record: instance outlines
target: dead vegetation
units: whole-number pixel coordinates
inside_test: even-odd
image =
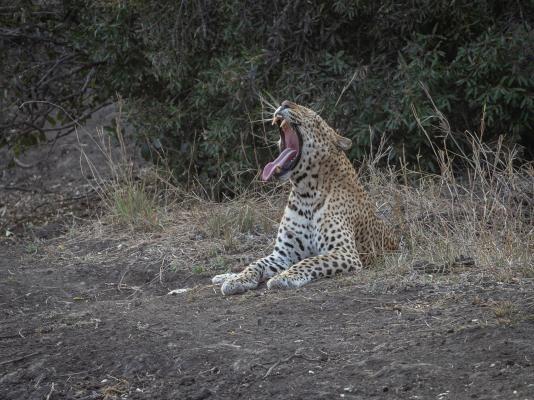
[[[161,228],[161,216],[166,210],[164,191],[159,191],[156,176],[161,179],[162,173],[157,174],[154,170],[137,171],[127,148],[121,124],[122,118],[121,114],[122,102],[118,101],[119,110],[114,123],[114,131],[110,134],[105,133],[102,127],[96,129],[96,134],[93,139],[94,142],[104,156],[106,166],[96,165],[80,144],[80,165],[85,175],[91,177],[90,182],[94,191],[98,194],[105,209],[107,216],[117,223],[134,229],[151,230]],[[82,127],[81,134],[88,134]],[[102,169],[106,169],[106,174],[102,175]]]
[[[360,177],[376,204],[379,214],[389,220],[403,238],[404,248],[396,253],[387,255],[372,268],[356,276],[343,277],[340,282],[369,284],[369,290],[390,290],[419,281],[478,282],[488,278],[500,282],[513,282],[534,277],[534,168],[532,164],[520,161],[517,148],[507,148],[501,138],[493,147],[483,143],[479,135],[465,131],[463,140],[468,140],[471,147],[469,154],[448,148],[433,148],[439,163],[440,174],[431,174],[409,170],[406,166],[394,167],[385,163],[391,150],[384,142],[359,165]],[[181,269],[196,274],[211,274],[215,271],[238,269],[270,250],[287,193],[287,187],[276,187],[267,192],[258,185],[233,199],[220,203],[210,202],[202,195],[210,189],[186,191],[172,183],[167,171],[161,169],[135,170],[126,148],[119,118],[112,136],[97,131],[97,141],[106,158],[110,173],[103,179],[99,174],[99,170],[82,151],[82,165],[94,178],[93,188],[99,195],[106,211],[94,224],[74,226],[60,246],[61,257],[66,261],[70,257],[108,263],[115,258],[132,260],[140,254],[135,250],[141,248],[145,257],[162,266],[155,280],[161,280],[166,271]],[[437,128],[445,135],[451,135],[445,117],[436,109]],[[99,241],[110,243],[106,250],[93,253],[81,243],[95,243]],[[113,140],[118,144],[119,151],[112,152]],[[58,251],[47,250],[49,256]],[[427,133],[421,124],[422,135]]]
[[[389,209],[390,219],[404,237],[405,249],[399,254],[386,257],[381,268],[385,270],[397,270],[401,265],[414,267],[426,263],[427,267],[434,265],[435,273],[441,274],[453,271],[463,274],[473,274],[488,275],[499,281],[511,281],[522,278],[532,278],[534,271],[533,255],[534,249],[533,224],[534,212],[534,172],[532,164],[520,163],[516,149],[507,149],[500,140],[493,149],[483,143],[473,134],[466,132],[471,144],[470,155],[441,151],[440,175],[425,174],[403,169],[377,169],[375,159],[362,164],[362,177],[377,204],[386,204]],[[385,151],[374,156],[379,158],[388,156]],[[459,172],[456,168],[460,164],[464,166]]]

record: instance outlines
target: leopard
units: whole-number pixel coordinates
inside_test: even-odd
[[[212,284],[219,285],[223,295],[240,294],[257,287],[266,281],[267,289],[289,289],[298,288],[317,279],[331,277],[339,273],[359,271],[372,265],[373,261],[385,253],[399,249],[400,240],[385,220],[377,216],[375,205],[359,180],[357,172],[346,153],[352,147],[352,140],[341,135],[326,123],[320,115],[311,109],[286,100],[274,111],[272,123],[278,127],[280,137],[278,144],[280,152],[277,158],[265,165],[261,174],[262,181],[278,180],[282,182],[289,181],[291,185],[289,196],[279,226],[272,253],[246,266],[241,272],[216,275],[212,280]]]

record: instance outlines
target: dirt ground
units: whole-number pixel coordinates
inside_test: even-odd
[[[143,399],[250,399],[254,398],[277,399],[388,398],[397,399],[534,399],[534,324],[532,284],[516,285],[480,282],[468,288],[428,284],[404,288],[393,293],[375,293],[366,285],[359,285],[356,279],[340,278],[319,282],[295,291],[271,292],[263,288],[245,295],[225,298],[209,284],[210,273],[194,274],[181,269],[166,277],[163,283],[156,279],[160,269],[140,254],[137,263],[53,265],[45,257],[33,258],[27,244],[3,245],[0,251],[1,330],[0,335],[0,397],[6,399],[102,399],[120,398]],[[87,250],[105,253],[116,243],[89,243],[90,249],[79,248],[79,255]],[[168,288],[193,287],[191,291],[173,296],[167,294]],[[498,304],[504,311],[496,312]]]
[[[264,287],[241,296],[223,297],[209,280],[218,271],[240,266],[268,250],[273,234],[245,234],[232,251],[223,251],[187,220],[196,218],[193,210],[174,216],[178,222],[175,232],[142,234],[120,229],[107,227],[85,228],[96,207],[83,194],[89,192],[86,178],[75,172],[63,174],[56,169],[48,174],[42,167],[38,179],[11,170],[4,172],[0,195],[5,209],[2,229],[13,233],[0,239],[0,399],[357,399],[534,399],[534,279],[500,282],[477,273],[460,279],[411,273],[400,278],[374,278],[370,272],[324,280],[293,291],[267,291]],[[48,205],[21,210],[19,202],[31,192],[6,189],[10,184],[26,190],[43,189],[51,186],[73,188],[56,195],[72,198],[73,210],[60,214],[55,197],[36,199]],[[65,144],[61,158],[76,160],[73,143]],[[183,293],[169,296],[170,289],[189,289]],[[67,170],[74,171],[75,160]]]

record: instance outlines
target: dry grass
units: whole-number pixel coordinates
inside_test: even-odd
[[[103,128],[96,129],[96,135],[93,139],[106,160],[106,166],[96,165],[85,152],[83,146],[80,146],[81,156],[81,166],[84,174],[94,178],[90,182],[99,196],[106,211],[105,216],[114,222],[123,226],[127,226],[134,230],[148,231],[161,229],[166,212],[170,206],[169,201],[177,196],[178,190],[170,184],[169,174],[164,171],[153,168],[141,170],[135,167],[132,155],[126,145],[122,127],[122,103],[119,98],[118,104],[119,110],[114,122],[114,130],[112,134],[105,133]]]
[[[381,169],[377,167],[381,159],[387,159],[387,150],[383,143],[374,155],[363,163],[361,169],[362,179],[379,205],[385,203],[390,218],[403,236],[406,247],[399,255],[387,256],[382,267],[386,274],[405,269],[420,259],[438,265],[454,265],[460,256],[474,258],[475,266],[468,272],[488,276],[498,281],[512,281],[516,279],[534,277],[534,165],[519,160],[517,148],[508,148],[503,145],[503,137],[492,147],[482,143],[479,136],[465,131],[465,138],[470,144],[470,153],[456,152],[450,149],[433,147],[439,163],[440,174],[429,174],[407,170],[406,166],[399,169]],[[452,135],[444,116],[436,110],[437,127],[446,135]]]
[[[276,210],[272,208],[271,204],[260,198],[245,197],[233,201],[221,204],[206,204],[206,214],[200,218],[205,222],[203,229],[207,236],[213,239],[222,239],[223,243],[223,247],[226,252],[234,252],[238,247],[239,243],[239,239],[246,235],[251,235],[267,233],[271,233],[277,225],[278,221]]]
[[[499,302],[495,302],[491,307],[494,314],[497,319],[502,320],[508,321],[512,321],[518,317],[520,311],[516,305],[512,302],[508,300]]]
[[[67,268],[76,265],[86,265],[90,268],[105,267],[127,271],[133,269],[154,271],[151,280],[143,285],[164,284],[177,275],[185,279],[178,287],[191,286],[194,279],[187,281],[190,276],[205,276],[207,281],[214,274],[243,267],[268,252],[273,242],[275,225],[262,227],[265,216],[260,220],[240,225],[227,221],[226,229],[217,236],[212,236],[207,221],[219,213],[225,217],[243,206],[241,200],[234,201],[229,204],[214,204],[199,200],[188,200],[166,209],[165,221],[158,230],[130,230],[113,218],[104,217],[91,223],[73,226],[69,233],[42,246],[41,256]],[[126,287],[121,279],[110,283],[120,290],[130,290],[135,291],[143,288]],[[276,218],[279,208],[268,208],[266,214]],[[264,203],[258,199],[253,203],[260,207],[268,207],[268,203]],[[248,226],[250,230],[239,231]],[[27,255],[33,259],[35,255]]]
[[[389,290],[423,281],[460,282],[477,282],[488,278],[494,281],[507,282],[534,278],[534,169],[532,163],[521,163],[515,148],[507,149],[501,141],[490,147],[482,143],[477,135],[465,131],[465,137],[472,146],[469,154],[434,148],[440,169],[439,175],[412,171],[405,167],[383,167],[389,151],[384,142],[359,166],[360,178],[377,205],[378,213],[390,221],[404,238],[405,248],[398,253],[387,255],[372,268],[358,275],[345,278],[347,284],[359,283],[368,285],[371,290]],[[118,123],[115,136],[120,148],[119,157],[112,155],[110,139],[100,131],[98,136],[102,150],[107,156],[112,179],[96,179],[95,189],[100,194],[106,209],[104,217],[91,226],[77,227],[62,245],[62,258],[73,260],[80,257],[87,262],[107,262],[128,258],[133,263],[143,248],[143,256],[161,265],[162,273],[170,269],[181,269],[197,273],[209,273],[243,266],[270,251],[288,188],[277,188],[266,194],[258,190],[221,203],[209,202],[192,193],[186,193],[170,183],[167,175],[151,170],[142,173],[133,170]],[[104,240],[112,243],[106,251],[85,252],[76,250],[81,241],[93,242]],[[421,261],[445,267],[447,274],[418,272],[412,266]],[[444,116],[436,110],[438,125],[445,135],[451,135]],[[473,259],[475,264],[469,268],[456,267],[461,256]],[[94,176],[98,178],[98,171],[87,157],[85,161]]]

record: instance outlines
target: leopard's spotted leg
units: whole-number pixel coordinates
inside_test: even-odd
[[[273,253],[252,263],[244,269],[241,273],[235,274],[224,274],[215,276],[211,281],[215,284],[221,284],[221,290],[224,295],[236,294],[243,293],[244,291],[256,288],[260,283],[285,270],[308,255],[307,251],[304,246],[303,241],[296,233],[286,228],[282,224],[279,229],[275,246]]]
[[[347,252],[334,250],[329,253],[307,258],[299,262],[283,272],[270,279],[267,283],[268,289],[280,288],[284,289],[288,288],[298,288],[315,279],[322,277],[330,277],[337,273],[362,269],[362,264],[356,252]]]

